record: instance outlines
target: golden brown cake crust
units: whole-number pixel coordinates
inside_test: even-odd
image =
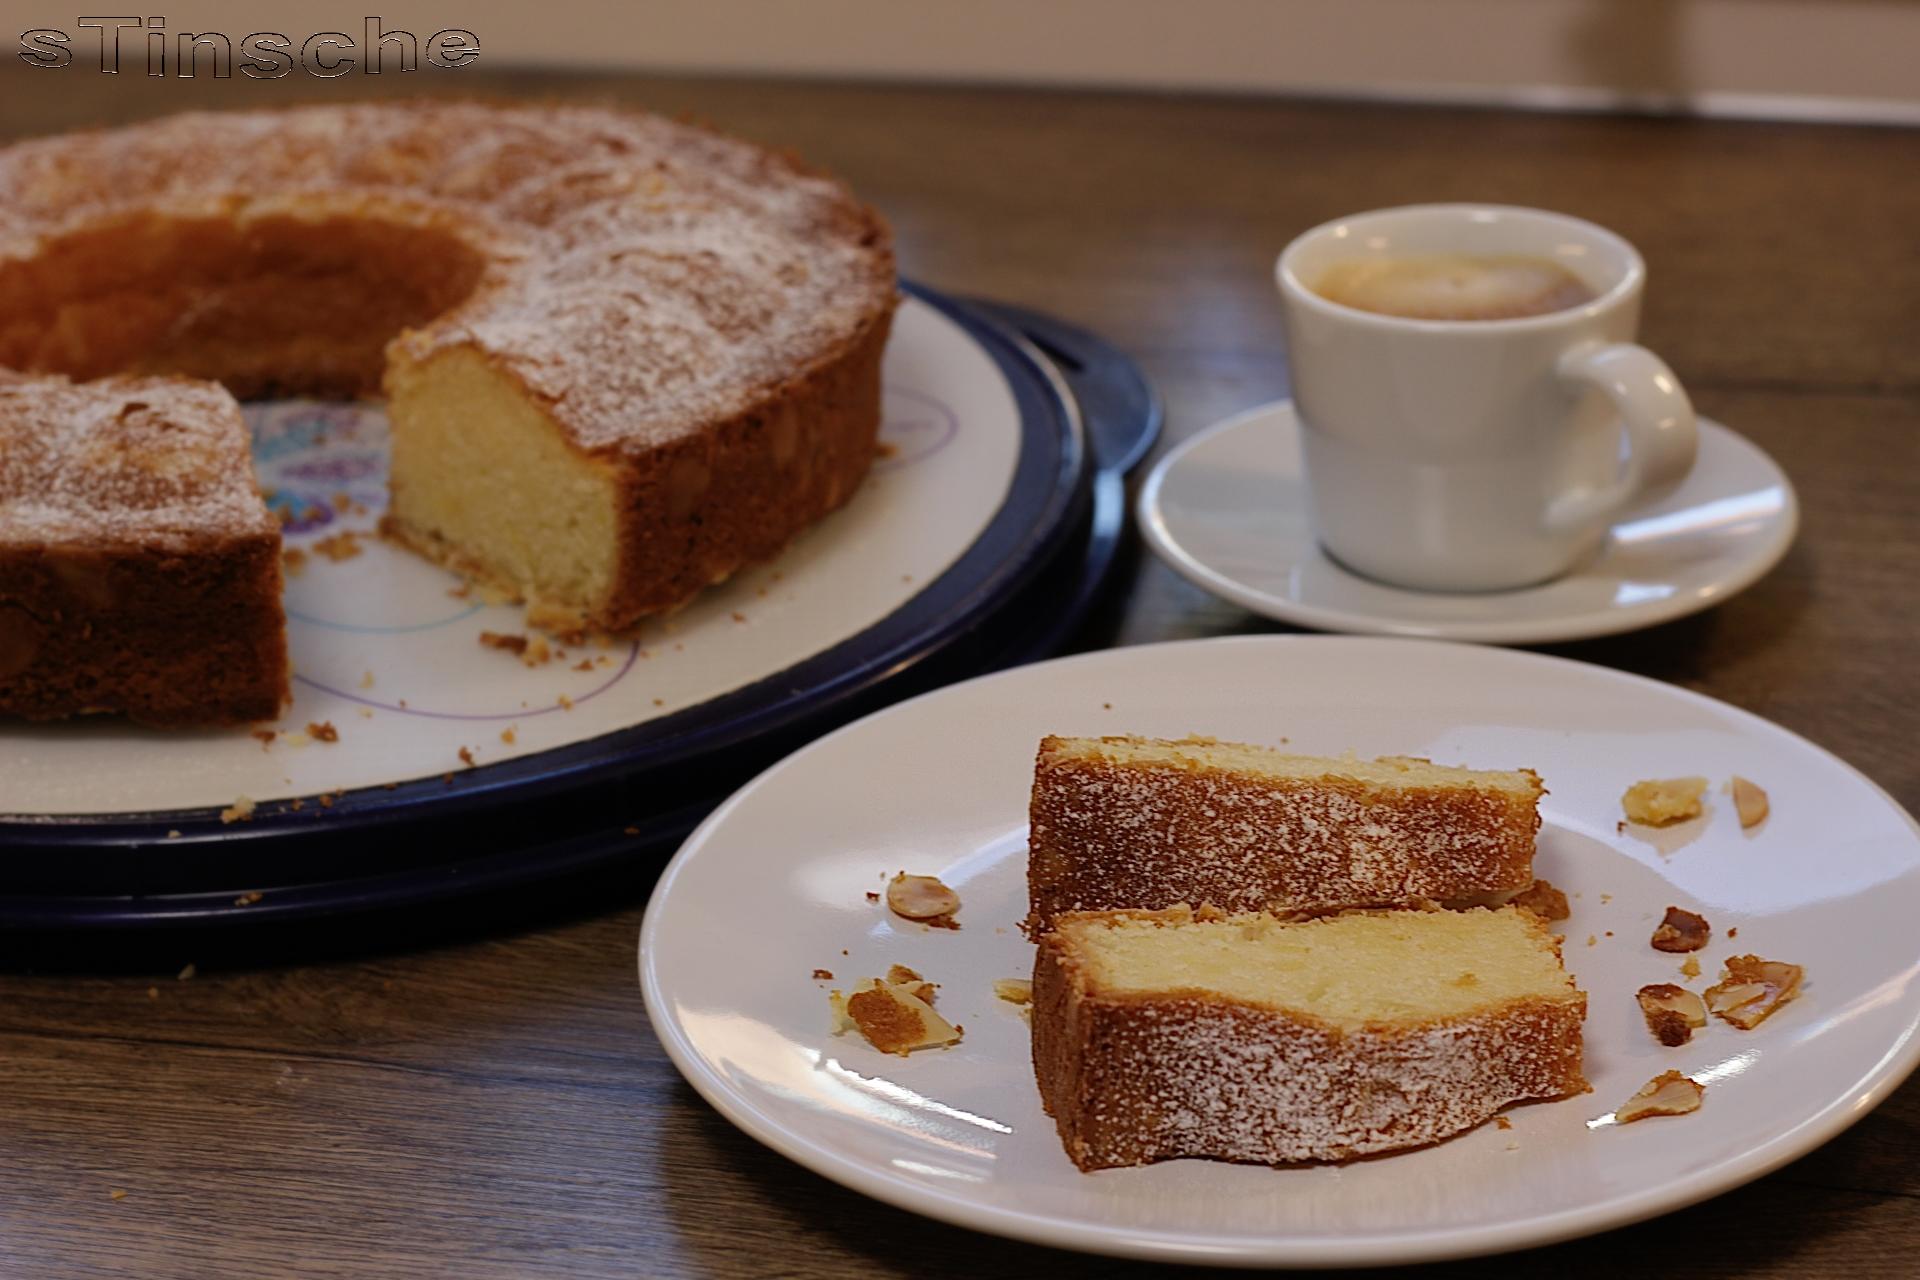
[[[255,489],[239,407],[220,388],[179,379],[113,378],[75,385],[60,379],[0,379],[0,714],[48,720],[91,711],[118,712],[153,725],[222,724],[274,717],[287,695],[288,673],[282,608],[279,529]]]
[[[836,182],[779,153],[661,117],[601,108],[416,100],[173,116],[119,129],[36,140],[0,149],[0,366],[73,375],[166,371],[219,380],[237,394],[365,395],[451,352],[475,352],[512,382],[574,453],[611,473],[617,518],[614,582],[594,600],[558,600],[598,627],[617,630],[771,555],[854,492],[871,462],[880,421],[880,360],[897,300],[890,235],[882,219]],[[458,569],[496,578],[439,530],[411,519],[396,467],[391,529],[413,547]]]
[[[1518,999],[1469,1016],[1349,1028],[1204,992],[1102,995],[1095,990],[1068,939],[1051,932],[1038,945],[1033,985],[1032,1053],[1042,1104],[1055,1121],[1068,1156],[1084,1171],[1189,1157],[1270,1164],[1340,1160],[1437,1142],[1481,1123],[1515,1101],[1566,1096],[1586,1089],[1580,1061],[1585,997]],[[1083,913],[1078,918],[1127,915],[1181,922],[1192,916],[1177,912]]]
[[[1382,786],[1336,775],[1297,779],[1261,777],[1190,761],[1168,765],[1089,757],[1050,735],[1039,746],[1030,805],[1030,930],[1064,911],[1128,908],[1161,909],[1178,902],[1207,903],[1229,912],[1253,910],[1316,911],[1469,899],[1529,888],[1539,819],[1537,776],[1530,795],[1470,786]]]

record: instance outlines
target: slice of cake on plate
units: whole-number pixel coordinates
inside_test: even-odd
[[[1135,737],[1048,737],[1040,743],[1030,799],[1029,927],[1037,930],[1062,911],[1168,907],[1176,902],[1205,903],[1230,911],[1272,910],[1314,912],[1356,907],[1495,901],[1530,887],[1542,783],[1532,770],[1485,771],[1443,766],[1408,757],[1328,759],[1200,738],[1172,741]]]
[[[280,531],[254,484],[247,428],[232,397],[215,385],[182,379],[121,377],[76,384],[58,378],[17,379],[0,374],[0,714],[50,720],[85,712],[120,712],[150,726],[228,724],[275,717],[288,694],[288,670],[281,596]]]
[[[1225,915],[1180,907],[1160,911],[1066,913],[1039,943],[1033,990],[1033,1057],[1040,1093],[1072,1161],[1086,1171],[1188,1157],[1272,1164],[1343,1159],[1432,1143],[1474,1127],[1515,1101],[1563,1097],[1583,1090],[1581,1025],[1587,1001],[1562,968],[1558,942],[1535,916],[1516,907],[1442,911],[1356,912],[1291,923],[1261,914]]]

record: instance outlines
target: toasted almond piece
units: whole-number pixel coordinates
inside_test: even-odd
[[[901,874],[894,877],[887,886],[886,897],[889,909],[905,918],[932,924],[941,917],[950,917],[960,909],[961,901],[958,895],[935,876]]]
[[[1700,1109],[1704,1090],[1700,1084],[1677,1071],[1669,1070],[1646,1084],[1613,1114],[1616,1123],[1625,1124],[1651,1116],[1670,1116],[1686,1114]]]
[[[954,1043],[960,1039],[960,1032],[929,1005],[901,987],[882,983],[854,992],[844,1000],[844,1015],[876,1049],[904,1056],[917,1049]]]
[[[934,1003],[937,985],[926,981],[918,972],[904,965],[894,964],[890,966],[885,980],[886,984],[903,990],[930,1005]]]
[[[1029,1005],[1032,999],[1032,982],[1026,979],[996,979],[993,984],[994,994],[1001,1000],[1018,1005]]]
[[[1662,922],[1653,933],[1650,942],[1654,949],[1671,953],[1695,952],[1706,945],[1712,931],[1703,917],[1675,906],[1669,906]]]
[[[1669,1048],[1687,1044],[1694,1029],[1705,1026],[1707,1021],[1706,1006],[1699,995],[1674,984],[1651,984],[1641,988],[1636,994],[1650,1031],[1659,1042]]]
[[[1682,962],[1681,971],[1686,978],[1690,979],[1700,976],[1701,968],[1697,956],[1689,953],[1686,959]]]
[[[1742,828],[1752,828],[1766,819],[1770,811],[1768,795],[1763,789],[1745,778],[1735,775],[1731,781],[1730,788],[1734,805]]]
[[[1622,805],[1628,820],[1646,825],[1664,826],[1696,817],[1702,812],[1701,798],[1708,784],[1704,776],[1658,780],[1645,780],[1634,783],[1622,796]]]
[[[1543,879],[1535,879],[1530,887],[1513,898],[1512,903],[1549,922],[1569,919],[1570,908],[1566,894]]]
[[[1753,954],[1727,958],[1723,980],[1704,993],[1707,1006],[1715,1015],[1743,1030],[1750,1030],[1768,1018],[1783,1005],[1796,997],[1803,982],[1804,970],[1798,965],[1766,960]]]

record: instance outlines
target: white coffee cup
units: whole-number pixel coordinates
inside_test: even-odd
[[[1587,221],[1540,210],[1494,205],[1432,204],[1381,210],[1339,219],[1303,233],[1284,250],[1276,265],[1314,522],[1322,544],[1333,557],[1364,576],[1421,590],[1492,591],[1536,584],[1564,573],[1594,551],[1620,513],[1669,492],[1692,467],[1698,445],[1695,418],[1688,396],[1664,361],[1634,342],[1646,269],[1626,240]],[[1333,264],[1357,258],[1425,254],[1516,255],[1551,259],[1570,270],[1597,296],[1580,306],[1516,319],[1430,320],[1365,311],[1323,298],[1313,287]]]

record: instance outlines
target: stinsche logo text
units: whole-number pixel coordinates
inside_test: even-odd
[[[47,69],[96,66],[101,73],[117,74],[125,70],[156,76],[229,78],[236,72],[253,79],[280,79],[298,70],[318,78],[337,78],[359,71],[370,76],[389,70],[412,72],[424,67],[454,71],[479,57],[479,39],[471,30],[445,28],[423,39],[406,30],[387,30],[379,17],[367,16],[360,39],[338,31],[317,32],[300,39],[279,32],[255,32],[236,39],[218,32],[169,32],[163,16],[83,16],[76,19],[77,36],[56,28],[27,30],[20,37],[20,58],[30,66]]]

